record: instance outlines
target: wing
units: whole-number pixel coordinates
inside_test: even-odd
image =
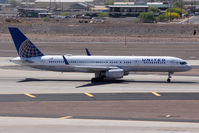
[[[118,67],[106,66],[74,66],[76,69],[81,70],[86,70],[91,72],[102,71],[106,71],[112,69],[118,69]]]

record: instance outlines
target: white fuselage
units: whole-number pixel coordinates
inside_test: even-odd
[[[106,67],[118,68],[123,69],[124,73],[127,73],[131,71],[136,71],[157,72],[178,72],[187,71],[191,69],[191,66],[190,66],[183,60],[179,58],[174,57],[162,56],[78,56],[66,55],[64,56],[67,60],[68,64],[66,64],[63,58],[63,56],[51,56],[46,55],[46,56],[37,57],[25,58],[17,57],[11,60],[13,62],[17,64],[25,65],[31,67],[39,69],[54,71],[65,72],[90,72],[92,73],[98,70],[91,69],[89,69],[93,67],[97,68]]]

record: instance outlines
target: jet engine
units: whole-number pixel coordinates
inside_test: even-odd
[[[106,78],[115,79],[119,78],[123,78],[124,73],[123,69],[113,69],[106,71],[105,76],[106,74]]]

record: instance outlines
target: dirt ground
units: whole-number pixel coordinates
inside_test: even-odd
[[[72,35],[89,36],[131,36],[140,37],[144,36],[155,37],[188,37],[193,36],[194,30],[198,31],[199,33],[199,29],[198,25],[188,24],[139,24],[133,23],[133,19],[132,17],[132,22],[130,21],[122,21],[118,19],[118,21],[112,21],[111,19],[107,19],[104,23],[99,22],[95,24],[85,23],[79,23],[79,19],[52,19],[48,22],[44,22],[42,19],[38,18],[19,18],[17,19],[21,22],[19,23],[10,23],[5,21],[6,18],[0,18],[0,33],[8,33],[8,29],[7,28],[12,26],[21,28],[25,33],[34,33],[41,34],[39,33],[52,34]]]

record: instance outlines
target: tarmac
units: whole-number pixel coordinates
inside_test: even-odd
[[[93,84],[89,81],[95,74],[83,73],[64,73],[56,72],[44,71],[16,66],[13,63],[9,62],[10,57],[1,57],[0,70],[1,75],[0,76],[0,94],[18,94],[31,93],[35,94],[35,93],[39,94],[44,93],[83,93],[87,92],[92,93],[113,93],[146,92],[199,92],[198,86],[199,82],[198,74],[199,75],[198,69],[199,61],[197,60],[187,61],[194,67],[193,72],[187,72],[180,75],[172,75],[172,83],[169,84],[166,82],[167,78],[167,73],[156,74],[158,73],[139,73],[141,74],[133,73],[125,77],[122,79],[113,81],[103,82]]]
[[[187,123],[177,122],[173,123],[169,122],[154,122],[134,121],[112,120],[99,120],[77,119],[63,119],[41,118],[26,118],[20,117],[22,118],[4,117],[0,117],[0,132],[7,133],[19,133],[23,132],[30,133],[45,133],[43,132],[53,133],[57,132],[58,133],[67,133],[65,132],[77,133],[122,133],[120,132],[127,133],[133,133],[131,132],[138,133],[144,132],[151,133],[198,133],[199,129],[199,127],[197,123]]]
[[[165,132],[178,132],[182,133],[187,132],[192,133],[199,131],[198,127],[199,117],[198,111],[199,107],[198,101],[199,99],[199,83],[198,72],[199,60],[188,60],[188,63],[193,66],[193,70],[189,72],[177,74],[177,73],[172,76],[172,83],[166,83],[167,74],[159,73],[132,73],[122,79],[113,81],[107,81],[93,84],[89,81],[95,74],[81,73],[64,73],[45,71],[41,71],[15,65],[8,61],[13,57],[0,57],[0,104],[1,108],[0,113],[0,132],[52,132],[117,132],[158,132],[158,133]]]

